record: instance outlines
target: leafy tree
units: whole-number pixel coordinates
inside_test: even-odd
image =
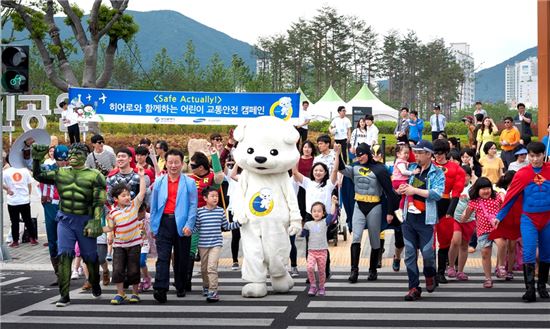
[[[38,51],[47,76],[53,85],[63,91],[67,91],[69,86],[97,87],[101,88],[106,87],[112,77],[115,55],[119,40],[129,42],[138,30],[138,26],[134,22],[132,16],[124,14],[129,0],[111,1],[111,8],[103,5],[101,0],[95,0],[88,18],[86,29],[82,21],[84,13],[82,9],[66,0],[58,0],[56,4],[53,0],[41,1],[31,1],[24,5],[19,1],[2,0],[1,3],[3,7],[11,10],[10,15],[15,30],[20,31],[27,30]],[[60,36],[59,29],[54,20],[54,15],[62,11],[67,16],[64,23],[71,27],[74,36],[63,41]],[[78,78],[69,60],[70,55],[80,50],[84,55],[84,64],[81,79]],[[106,40],[107,45],[102,51],[104,65],[101,73],[97,72],[101,40]],[[72,45],[76,44],[79,48]]]

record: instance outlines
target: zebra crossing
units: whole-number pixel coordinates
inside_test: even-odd
[[[71,290],[71,305],[65,308],[55,308],[56,296],[3,315],[1,321],[3,328],[25,328],[35,324],[42,328],[57,328],[63,325],[78,326],[82,328],[132,326],[219,328],[228,327],[305,329],[310,328],[510,328],[550,328],[550,301],[540,299],[535,303],[523,303],[520,298],[524,290],[523,280],[519,276],[513,281],[496,281],[493,289],[482,288],[483,276],[481,272],[470,273],[470,281],[458,282],[451,279],[448,284],[439,286],[433,294],[423,291],[421,300],[414,302],[404,302],[403,297],[408,290],[406,272],[393,273],[385,269],[380,272],[378,281],[368,282],[363,271],[358,283],[352,285],[347,282],[348,272],[335,271],[326,285],[327,297],[308,297],[304,277],[295,279],[296,285],[289,294],[271,294],[261,299],[246,299],[239,296],[243,283],[238,272],[220,271],[220,303],[208,304],[200,294],[201,284],[199,275],[193,279],[193,291],[184,298],[177,298],[173,290],[168,294],[168,303],[160,305],[153,298],[151,292],[141,294],[142,303],[135,305],[110,305],[109,300],[116,293],[113,285],[104,287],[101,299],[94,299],[89,292],[82,292],[78,289]]]

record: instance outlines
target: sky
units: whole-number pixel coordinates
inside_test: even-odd
[[[206,0],[193,1],[177,0],[130,0],[128,9],[138,11],[173,10],[239,40],[255,44],[259,38],[286,32],[290,25],[300,18],[311,19],[323,5],[335,8],[339,14],[354,15],[366,21],[381,36],[393,29],[405,34],[410,30],[414,30],[424,43],[441,37],[448,43],[465,42],[469,44],[476,71],[493,66],[516,55],[523,50],[537,45],[537,0],[360,0],[279,0],[275,1],[247,0],[218,1]],[[91,7],[92,0],[77,0],[78,5],[87,12]]]

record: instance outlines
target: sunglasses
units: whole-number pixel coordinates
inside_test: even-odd
[[[504,123],[511,123],[511,121],[504,121]]]
[[[217,141],[219,141],[217,142],[222,141],[222,138],[215,138],[212,140]]]
[[[106,142],[104,141],[97,141],[96,144],[103,144]]]
[[[193,163],[190,164],[191,169],[197,169],[200,165]]]

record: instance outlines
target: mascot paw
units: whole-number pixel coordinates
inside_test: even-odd
[[[272,285],[274,292],[279,293],[286,293],[290,291],[294,286],[294,281],[288,272],[286,272],[284,276],[278,277],[272,277],[271,279]]]
[[[248,218],[245,216],[238,218],[235,220],[241,225],[246,224],[248,222]]]
[[[88,221],[84,228],[83,235],[90,238],[96,238],[103,234],[103,230],[101,224],[101,220],[97,219],[98,220],[91,219],[93,220],[88,220]]]
[[[267,287],[265,283],[247,283],[242,289],[242,296],[248,298],[258,298],[263,297],[267,295]]]
[[[289,228],[288,233],[291,237],[292,236],[296,235],[300,233],[302,229],[300,226],[295,225],[291,225]]]
[[[46,154],[48,153],[49,147],[48,145],[34,143],[34,144],[31,145],[31,155],[34,161],[35,160],[43,160]]]

